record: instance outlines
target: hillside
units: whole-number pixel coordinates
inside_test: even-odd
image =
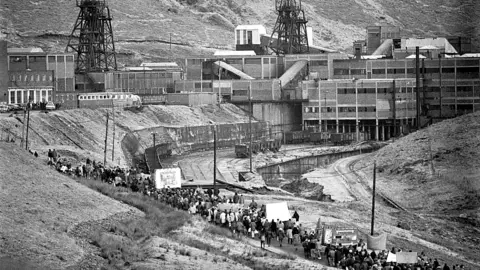
[[[212,53],[216,49],[234,49],[234,26],[241,24],[264,24],[270,34],[276,21],[273,0],[256,1],[252,0],[232,1],[206,0],[167,0],[121,1],[108,1],[113,18],[113,26],[120,63],[136,64],[145,58],[153,60],[157,59],[178,58]],[[455,35],[471,36],[473,44],[478,44],[480,3],[474,0],[417,0],[413,1],[375,0],[347,0],[343,1],[305,0],[303,4],[308,21],[308,25],[314,28],[314,44],[349,51],[354,40],[365,38],[365,27],[369,25],[391,24],[401,27],[403,36],[420,36],[425,37]],[[39,46],[52,51],[63,51],[71,32],[79,10],[73,1],[60,0],[46,1],[16,0],[18,1],[3,1],[0,5],[0,27],[5,38],[11,42],[10,46]],[[173,44],[170,49],[170,36]]]
[[[102,195],[46,167],[46,158],[41,157],[37,158],[12,144],[0,142],[0,228],[0,269],[17,269],[12,267],[16,265],[21,269],[65,269],[69,266],[80,263],[88,256],[90,249],[83,240],[77,237],[76,230],[81,225],[105,219],[119,220],[143,214],[136,209]]]
[[[363,169],[364,175],[367,179],[371,179],[374,159],[377,163],[377,190],[415,214],[415,218],[406,219],[415,230],[446,246],[470,254],[478,260],[478,252],[480,217],[480,113],[477,112],[434,124],[429,127],[399,139],[355,165],[358,170],[369,165],[369,169]],[[372,181],[368,181],[368,185],[372,186]]]
[[[126,134],[133,134],[140,142],[140,148],[151,147],[152,139],[151,130],[165,125],[170,127],[208,125],[212,123],[229,123],[248,122],[246,115],[237,107],[231,104],[219,104],[194,107],[180,106],[145,106],[140,110],[124,110],[120,108],[115,108],[115,126],[113,124],[112,109],[81,109],[49,112],[48,114],[38,112],[32,112],[30,119],[29,148],[44,156],[50,149],[56,149],[61,156],[73,160],[84,160],[89,157],[99,161],[103,161],[104,145],[106,126],[106,115],[109,110],[109,125],[107,143],[107,162],[111,162],[111,154],[113,149],[115,162],[124,165],[129,164],[130,160],[127,161],[124,149],[129,146],[127,141],[122,141]],[[8,116],[4,114],[0,123],[0,129],[9,129],[16,139],[19,146],[24,119],[22,114]],[[157,138],[157,143],[161,143],[170,138],[169,134],[161,133]],[[115,141],[112,140],[115,128]]]

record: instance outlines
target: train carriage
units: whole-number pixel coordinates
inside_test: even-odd
[[[137,95],[131,93],[117,92],[100,92],[98,93],[87,93],[79,94],[77,98],[78,105],[77,103],[78,108],[93,108],[116,107],[125,107],[140,106],[142,105],[141,98]]]

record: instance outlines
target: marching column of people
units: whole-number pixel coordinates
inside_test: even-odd
[[[150,196],[175,208],[187,211],[191,214],[201,216],[210,223],[229,229],[235,237],[243,236],[260,239],[260,248],[271,247],[272,239],[276,239],[279,247],[283,247],[284,239],[287,238],[287,244],[295,246],[303,246],[305,258],[321,259],[321,255],[325,255],[329,266],[350,270],[462,270],[466,268],[462,265],[456,265],[451,268],[446,264],[441,266],[437,259],[428,258],[423,251],[419,256],[417,264],[399,264],[392,262],[387,262],[388,253],[394,253],[402,251],[394,248],[389,251],[384,250],[380,252],[368,252],[366,245],[362,240],[356,245],[333,245],[321,246],[321,231],[313,230],[308,233],[299,222],[300,216],[296,210],[289,220],[283,221],[266,219],[266,205],[259,205],[252,197],[250,204],[246,207],[244,195],[236,193],[231,197],[221,196],[219,189],[209,189],[205,191],[200,188],[192,189],[172,188],[156,189],[149,176],[140,172],[134,168],[121,168],[117,166],[112,168],[107,168],[102,164],[87,158],[84,164],[74,167],[65,158],[61,158],[55,149],[48,150],[48,164],[60,172],[76,177],[93,178],[116,186],[128,188],[135,192],[142,192],[145,196]],[[324,249],[323,254],[319,251]]]

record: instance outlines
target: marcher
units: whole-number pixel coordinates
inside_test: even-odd
[[[260,236],[261,248],[264,249],[265,249],[265,244],[266,238],[265,233],[266,232],[262,231]]]
[[[298,222],[299,220],[299,215],[297,211],[295,209],[295,211],[292,217],[293,218]]]
[[[278,241],[280,245],[280,247],[282,247],[282,243],[284,238],[285,238],[285,234],[283,230],[284,229],[279,229],[278,232]]]

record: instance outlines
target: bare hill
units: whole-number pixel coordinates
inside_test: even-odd
[[[108,2],[114,19],[113,25],[121,62],[136,63],[142,59],[175,58],[210,53],[217,48],[233,48],[234,39],[233,28],[240,24],[264,24],[270,34],[276,19],[273,0],[256,1],[252,0],[232,1],[204,0],[167,0],[127,1],[121,0]],[[353,40],[365,38],[365,27],[369,25],[389,24],[399,26],[402,30],[404,36],[434,36],[461,35],[471,37],[477,44],[479,33],[478,22],[480,5],[476,0],[419,0],[413,1],[375,0],[320,1],[315,0],[305,0],[303,3],[308,21],[308,25],[314,27],[314,44],[345,50],[351,48]],[[71,33],[78,11],[74,1],[57,0],[49,1],[37,1],[18,0],[14,1],[3,1],[0,5],[1,32],[16,46],[39,46],[57,51],[63,51],[67,41],[67,36]],[[170,51],[170,37],[173,44]]]
[[[363,172],[371,187],[373,161],[377,161],[377,190],[408,210],[413,216],[403,218],[412,228],[427,239],[479,260],[478,252],[480,217],[480,113],[478,112],[437,123],[429,127],[399,139],[358,163],[356,167],[359,170],[368,166]]]
[[[81,261],[88,252],[82,243],[70,232],[79,224],[103,219],[117,215],[123,215],[142,214],[138,210],[93,191],[67,177],[47,168],[45,158],[37,158],[12,144],[0,142],[0,228],[0,268],[6,267],[11,269],[15,266],[25,269],[64,269]]]

